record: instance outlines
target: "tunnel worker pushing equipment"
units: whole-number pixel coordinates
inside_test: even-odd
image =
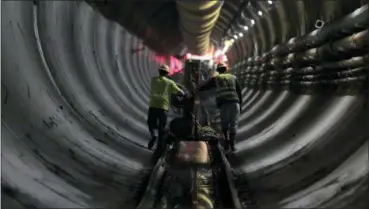
[[[222,131],[224,135],[225,139],[225,149],[228,150],[230,146],[232,151],[235,151],[235,142],[237,130],[239,116],[241,111],[242,98],[241,89],[239,85],[235,76],[227,72],[227,66],[223,64],[218,64],[217,69],[219,74],[213,77],[206,83],[198,88],[198,91],[202,91],[207,90],[212,88],[216,88],[216,98],[217,106],[220,110],[220,114]]]
[[[169,68],[166,64],[159,67],[159,76],[152,78],[151,83],[151,88],[149,108],[147,121],[149,130],[151,135],[151,139],[148,144],[148,148],[152,149],[157,139],[159,140],[159,146],[163,138],[165,133],[165,129],[167,121],[167,113],[169,109],[170,104],[170,96],[173,94],[179,94],[184,96],[185,94],[177,85],[176,83],[167,77],[169,73]]]

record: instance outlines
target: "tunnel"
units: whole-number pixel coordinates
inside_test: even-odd
[[[180,22],[182,16],[176,1],[110,0],[102,1],[1,1],[1,101],[2,109],[1,144],[2,208],[112,208],[133,207],[153,168],[150,159],[153,152],[146,147],[150,138],[146,122],[151,78],[157,75],[158,56],[170,63],[170,57],[180,60],[186,51],[186,44]],[[236,152],[228,159],[234,173],[234,180],[241,202],[249,189],[253,190],[260,208],[326,208],[367,207],[368,180],[369,96],[369,8],[367,0],[235,1],[224,1],[207,40],[219,48],[225,40],[231,40],[232,44],[226,53],[231,71],[238,79],[242,86],[243,101],[238,130]]]

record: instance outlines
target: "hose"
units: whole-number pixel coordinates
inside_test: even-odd
[[[199,55],[203,55],[208,53],[214,50],[214,46],[210,40],[210,36],[213,28],[219,16],[222,5],[222,1],[177,1],[177,8],[179,13],[180,19],[180,27],[181,31],[184,41],[188,48],[188,52]]]

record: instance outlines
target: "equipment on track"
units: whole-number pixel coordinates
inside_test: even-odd
[[[234,175],[230,166],[225,156],[223,147],[221,145],[221,135],[216,132],[213,128],[199,123],[199,103],[198,96],[192,92],[197,85],[199,80],[199,68],[201,65],[201,60],[186,60],[183,89],[187,92],[187,97],[172,97],[171,102],[173,106],[181,111],[182,115],[174,119],[170,122],[166,137],[163,143],[155,152],[153,156],[153,160],[156,164],[151,175],[146,191],[142,198],[140,203],[137,208],[159,208],[163,209],[182,208],[241,208],[241,204],[234,183]]]

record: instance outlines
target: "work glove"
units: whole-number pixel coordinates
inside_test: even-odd
[[[184,93],[181,97],[181,101],[184,102],[182,101],[187,101],[190,97],[191,96],[187,93]]]
[[[184,97],[182,96],[176,96],[176,100],[180,102],[182,102],[182,101]]]
[[[191,94],[187,92],[184,92],[183,98],[185,99],[189,99],[191,96]]]

